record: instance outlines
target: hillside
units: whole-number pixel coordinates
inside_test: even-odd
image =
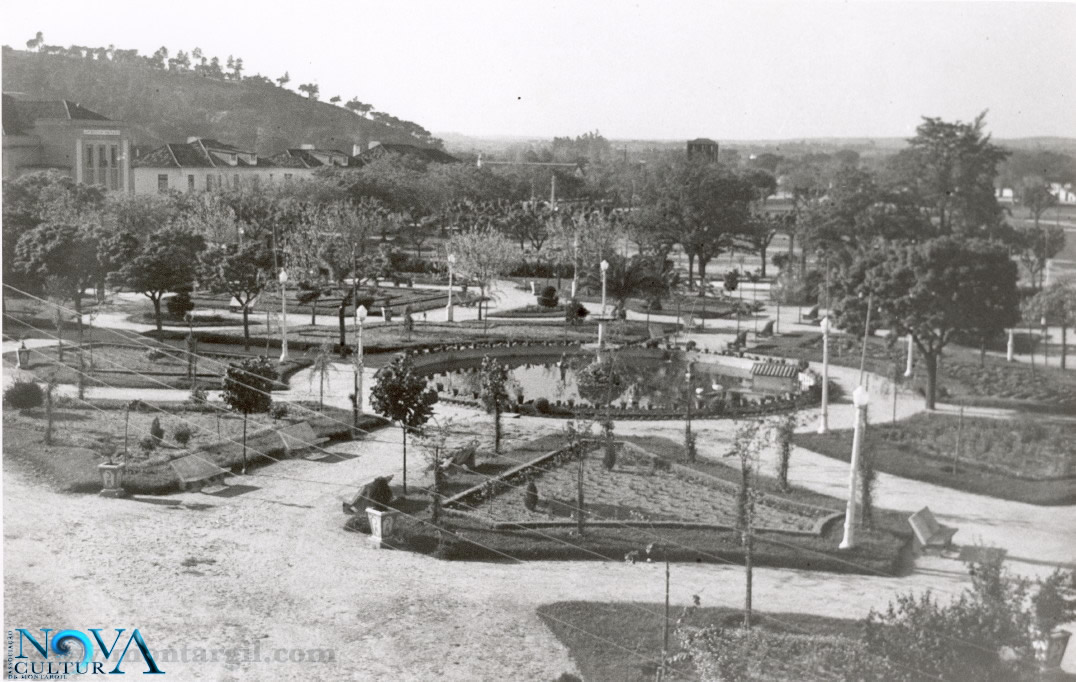
[[[2,55],[3,91],[35,99],[69,99],[108,117],[132,124],[136,145],[154,145],[185,140],[189,136],[215,138],[266,155],[305,143],[351,152],[353,142],[365,147],[372,141],[418,144],[408,133],[362,117],[342,107],[312,100],[272,84],[250,79],[235,81],[149,68],[142,64],[90,59],[15,50],[5,47]]]

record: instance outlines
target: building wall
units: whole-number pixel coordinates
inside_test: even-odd
[[[2,178],[6,180],[13,179],[24,173],[30,171],[32,166],[39,166],[39,148],[40,144],[36,137],[21,135],[8,135],[3,137],[2,162]]]
[[[132,190],[129,129],[126,125],[112,121],[74,121],[57,119],[37,121],[32,130],[33,136],[19,136],[11,141],[5,136],[3,170],[4,178],[13,177],[32,171],[53,168],[67,173],[79,183],[102,184],[115,191],[128,192]],[[93,150],[93,167],[87,167],[89,147]],[[105,165],[101,166],[99,162],[101,150],[104,150]],[[33,140],[32,150],[28,140]]]
[[[256,185],[275,185],[312,177],[313,171],[308,169],[232,167],[220,168],[170,168],[136,167],[133,172],[134,194],[154,194],[161,191],[159,176],[165,176],[167,180],[167,189],[185,193],[190,191],[199,192],[235,188],[238,177],[238,187],[250,187]]]

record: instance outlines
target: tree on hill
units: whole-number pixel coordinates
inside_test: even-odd
[[[345,107],[359,115],[365,118],[368,113],[373,110],[373,106],[362,102],[354,97],[346,103]]]
[[[891,244],[884,248],[862,252],[838,285],[843,297],[836,305],[837,323],[843,330],[862,336],[869,302],[874,304],[871,310],[871,328],[886,327],[899,336],[910,334],[923,357],[927,372],[926,408],[934,410],[937,392],[937,367],[942,351],[958,333],[971,334],[983,340],[1012,326],[1019,320],[1016,266],[1003,246],[993,242],[950,236],[915,244]]]
[[[26,46],[29,50],[38,51],[44,43],[43,37],[43,33],[39,30],[34,37],[26,42]]]
[[[333,104],[339,104],[342,100],[342,99],[339,95],[335,95],[329,99],[329,102]]]
[[[149,60],[150,64],[155,68],[164,69],[168,58],[168,51],[167,47],[163,46],[156,51],[155,51]]]
[[[289,73],[286,71],[284,75],[275,80],[282,89],[286,84],[290,82],[291,79]]]
[[[404,355],[398,357],[389,365],[380,370],[370,398],[374,411],[388,419],[396,422],[401,426],[403,443],[403,493],[407,493],[407,431],[422,426],[429,420],[438,397],[436,392],[428,388],[426,379],[415,372],[409,356]]]
[[[305,83],[298,86],[299,91],[306,94],[309,100],[316,101],[319,95],[319,86],[315,83]]]
[[[153,303],[156,327],[158,332],[162,331],[161,300],[165,294],[189,289],[195,280],[198,257],[205,248],[205,240],[199,235],[179,227],[164,227],[150,234],[134,257],[126,261],[112,279],[116,284],[145,295]]]
[[[242,80],[242,73],[244,69],[244,64],[242,58],[236,58],[234,63],[233,70],[233,78],[236,80]]]

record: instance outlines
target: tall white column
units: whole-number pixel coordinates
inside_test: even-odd
[[[823,350],[822,389],[820,419],[818,430],[819,435],[828,433],[828,404],[829,400],[828,377],[829,353],[829,340],[830,324],[828,316],[822,319],[821,324],[823,336]]]
[[[852,549],[855,545],[855,530],[857,509],[858,479],[866,409],[869,402],[868,393],[862,385],[857,387],[853,393],[853,401],[856,411],[849,479],[849,496],[846,509],[844,535],[839,547],[841,549]]]
[[[911,378],[913,375],[913,364],[914,342],[912,335],[908,334],[906,369],[904,375],[905,378]]]

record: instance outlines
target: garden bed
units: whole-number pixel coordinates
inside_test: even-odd
[[[653,682],[661,658],[663,643],[664,605],[659,603],[583,602],[557,602],[540,606],[536,613],[565,647],[585,680],[599,682]],[[770,613],[753,611],[754,626],[768,633],[807,634],[852,642],[861,638],[862,621],[830,618],[798,613]],[[676,620],[684,614],[684,627],[702,627],[713,624],[737,627],[743,623],[743,614],[740,610],[716,607],[701,607],[685,612],[681,605],[672,605],[670,630],[676,629]],[[796,670],[797,680],[833,680],[830,672],[813,675],[811,655],[794,656],[782,650],[780,658],[773,658],[762,669],[769,674],[763,679],[788,679],[789,670]],[[690,680],[700,679],[694,667],[689,663],[675,666],[669,679]],[[674,634],[670,638],[670,656],[682,652],[677,639]]]
[[[1076,422],[1027,417],[1015,419],[965,418],[961,429],[958,415],[920,414],[896,423],[873,424],[868,427],[864,446],[871,452],[877,470],[902,477],[989,496],[1041,505],[1066,505],[1076,503]],[[852,430],[842,430],[822,435],[810,433],[796,434],[793,439],[797,445],[832,458],[849,461],[851,449]],[[958,430],[960,434],[960,456],[956,456]]]

